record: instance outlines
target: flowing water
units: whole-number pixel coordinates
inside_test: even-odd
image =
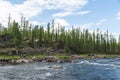
[[[83,60],[77,61],[73,63],[63,63],[59,64],[51,63],[38,63],[40,62],[35,63],[31,63],[16,65],[10,65],[0,66],[0,80],[120,80],[120,59],[116,59],[118,58],[114,59],[99,59]],[[58,69],[49,68],[49,66],[52,66],[55,65],[61,66],[64,68]]]

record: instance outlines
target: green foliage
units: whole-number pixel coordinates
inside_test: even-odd
[[[11,24],[11,17],[9,16],[8,28],[9,29],[5,28],[2,29],[0,25],[0,34],[10,33],[12,34],[14,38],[13,41],[16,45],[17,47],[19,44],[23,45],[22,40],[23,42],[25,37],[26,38],[31,42],[33,47],[39,47],[37,48],[46,47],[51,47],[60,49],[64,49],[66,51],[70,53],[119,53],[120,51],[120,36],[118,41],[112,34],[111,34],[107,31],[103,33],[98,29],[95,31],[91,33],[88,29],[81,30],[80,28],[76,28],[72,27],[72,29],[65,30],[67,29],[63,26],[60,26],[59,23],[57,27],[55,24],[53,19],[52,23],[48,23],[46,27],[41,26],[37,25],[33,26],[31,23],[29,26],[29,22],[26,20],[22,18],[21,22],[21,26],[19,26],[19,24],[14,21],[12,25]]]
[[[18,27],[20,27],[17,25],[19,24],[14,21],[13,23],[12,30],[12,34],[14,38],[14,42],[17,46],[18,45],[21,43],[22,43],[22,37]]]

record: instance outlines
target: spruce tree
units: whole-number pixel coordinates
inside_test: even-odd
[[[13,39],[15,44],[18,45],[21,43],[22,43],[22,37],[20,32],[19,29],[18,22],[17,24],[14,20],[12,27],[12,34],[14,38],[15,39]]]

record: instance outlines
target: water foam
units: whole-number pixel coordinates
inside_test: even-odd
[[[118,65],[114,63],[107,63],[107,64],[95,62],[91,62],[87,60],[83,60],[85,61],[81,61],[76,64],[85,64],[98,66],[107,66],[115,68],[120,68],[120,65]]]

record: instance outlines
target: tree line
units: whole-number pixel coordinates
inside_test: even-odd
[[[75,54],[84,53],[119,53],[120,51],[120,36],[118,41],[112,34],[111,35],[108,31],[104,32],[103,32],[98,29],[95,31],[91,32],[87,29],[82,30],[79,28],[75,28],[74,26],[69,29],[65,29],[65,27],[58,24],[56,27],[53,19],[52,23],[48,23],[46,29],[44,26],[40,25],[33,25],[28,22],[22,15],[21,18],[21,23],[19,24],[14,20],[15,21],[11,21],[11,17],[9,14],[8,21],[8,28],[4,27],[3,28],[1,24],[0,27],[0,35],[7,34],[5,33],[12,35],[13,37],[13,39],[9,42],[14,43],[14,47],[18,47],[20,46],[24,47],[27,46],[35,48],[40,48],[45,47],[43,48],[51,47],[57,49],[64,49],[66,52],[71,53],[77,53]]]

